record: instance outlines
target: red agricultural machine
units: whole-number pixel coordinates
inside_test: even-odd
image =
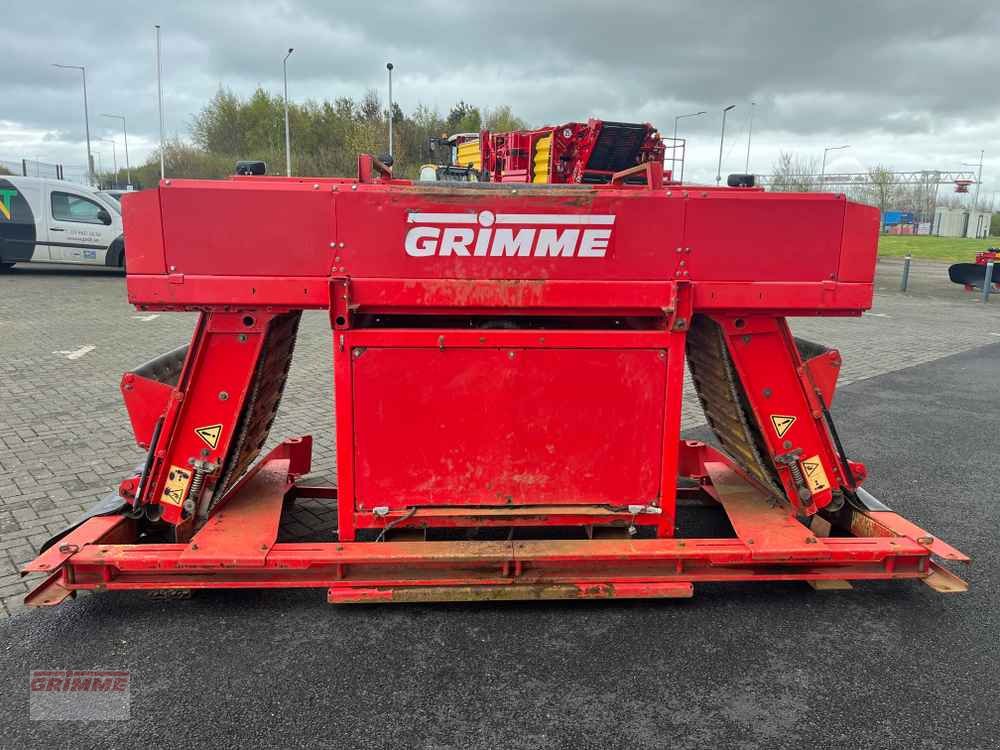
[[[424,165],[420,178],[427,180],[481,181],[543,184],[548,183],[570,183],[603,184],[610,182],[614,175],[632,169],[636,171],[618,179],[628,184],[643,184],[646,179],[644,165],[651,163],[662,165],[665,159],[672,166],[683,161],[684,139],[663,139],[651,124],[604,121],[592,118],[585,122],[574,122],[528,130],[498,133],[485,130],[479,133],[466,133],[440,139],[432,139],[432,144],[449,146],[451,163],[446,166]],[[660,182],[671,179],[672,168],[657,175]]]
[[[851,580],[917,579],[942,592],[967,589],[940,561],[969,561],[962,553],[888,509],[862,488],[866,467],[846,454],[829,413],[841,360],[838,352],[792,338],[785,316],[858,316],[872,301],[879,212],[832,194],[766,193],[758,189],[663,186],[654,161],[641,165],[646,184],[626,184],[634,167],[611,175],[606,184],[410,183],[363,155],[357,180],[250,176],[221,181],[171,180],[125,199],[129,300],[141,311],[199,311],[191,343],[123,376],[122,390],[138,444],[149,449],[147,461],[107,504],[58,539],[25,569],[49,575],[26,599],[32,605],[53,605],[80,590],[321,587],[333,603],[500,599],[688,597],[699,582],[797,580],[822,588],[846,587]],[[259,461],[283,391],[303,310],[328,315],[335,387],[336,486],[303,486],[298,478],[310,471],[310,437],[281,441]],[[335,505],[339,529],[328,541],[289,541],[278,536],[281,515],[302,496]],[[687,363],[718,447],[681,438],[682,384]],[[688,512],[722,517],[727,532],[705,537],[686,522]]]

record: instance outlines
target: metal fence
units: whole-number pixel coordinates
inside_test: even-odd
[[[10,172],[21,176],[42,177],[54,179],[63,179],[63,166],[60,164],[46,163],[36,159],[21,159],[20,161],[0,160],[0,165]]]

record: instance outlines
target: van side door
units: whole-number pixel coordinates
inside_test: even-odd
[[[47,183],[48,243],[52,260],[68,263],[79,263],[103,265],[108,248],[114,237],[111,228],[113,221],[110,210],[94,198],[73,190],[70,186],[58,183]]]
[[[44,192],[41,182],[28,179],[20,179],[16,177],[0,177],[0,262],[11,263],[49,259],[48,248],[45,244],[47,237],[43,202]]]

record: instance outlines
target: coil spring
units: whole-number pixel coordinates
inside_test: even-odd
[[[196,501],[204,482],[205,472],[200,470],[195,470],[194,476],[191,483],[187,497],[190,500]]]
[[[799,487],[805,486],[804,476],[801,470],[801,468],[798,462],[793,460],[787,464],[791,475],[796,486]]]

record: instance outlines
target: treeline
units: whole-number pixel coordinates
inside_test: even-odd
[[[269,174],[285,174],[284,126],[283,98],[259,88],[245,100],[223,87],[191,122],[189,140],[176,139],[164,145],[165,166],[168,177],[219,178],[231,174],[237,159],[254,159],[267,161]],[[371,90],[359,101],[344,97],[334,101],[290,103],[289,116],[293,176],[350,176],[356,172],[356,156],[364,151],[378,155],[388,152],[388,110],[376,91]],[[407,116],[396,103],[393,107],[395,173],[402,177],[416,177],[421,164],[431,161],[427,143],[430,137],[461,132],[476,132],[483,128],[499,132],[527,127],[506,105],[484,110],[460,100],[445,116],[422,105]],[[133,170],[133,182],[144,187],[155,185],[159,176],[159,152],[154,152],[143,166]],[[101,174],[101,183],[125,183],[124,169],[117,174]]]

